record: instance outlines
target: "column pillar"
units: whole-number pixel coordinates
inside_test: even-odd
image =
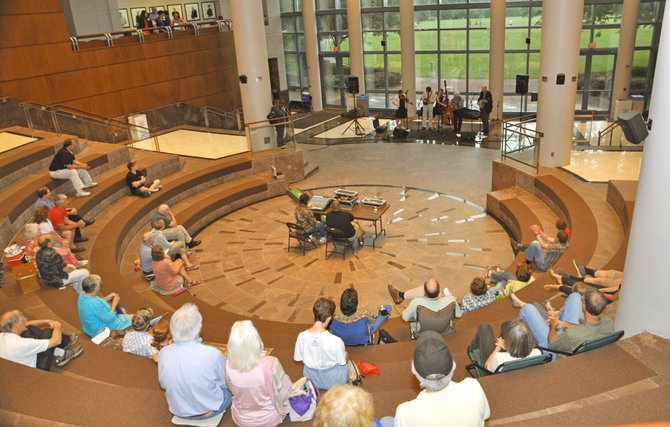
[[[309,88],[312,98],[312,106],[314,111],[321,111],[323,107],[320,71],[315,8],[315,0],[302,0],[302,10],[304,33],[304,38],[306,57],[307,73]]]
[[[261,0],[230,0],[231,18],[233,22],[235,49],[238,72],[238,76],[246,75],[247,83],[239,81],[242,104],[245,122],[248,123],[265,120],[272,104],[272,98],[269,74],[268,57],[263,18],[263,10]],[[252,150],[256,151],[276,147],[275,133],[272,128],[265,126],[258,129],[254,129],[249,137]]]
[[[657,78],[654,82],[649,114],[649,121],[653,125],[645,144],[626,259],[623,284],[616,316],[615,328],[624,330],[628,337],[644,331],[649,331],[666,338],[670,338],[670,312],[667,308],[667,302],[670,297],[670,289],[665,282],[670,234],[670,224],[666,215],[670,208],[670,199],[667,193],[667,184],[670,180],[670,170],[667,166],[670,161],[670,146],[667,142],[667,136],[670,131],[670,83],[669,79]],[[670,27],[662,27],[655,73],[656,76],[664,76],[666,71],[670,73]]]
[[[544,133],[538,156],[540,166],[549,167],[556,167],[568,165],[571,157],[572,139],[579,59],[580,39],[584,5],[584,0],[543,1],[541,53],[540,51],[540,74],[538,99],[537,130]],[[564,75],[564,83],[559,85],[557,81],[559,75]]]
[[[362,35],[361,12],[360,0],[347,0],[347,16],[349,43],[349,55],[351,75],[359,77],[359,94],[365,94],[365,78],[364,73],[363,50]]]
[[[400,22],[401,61],[402,89],[407,91],[407,98],[414,103],[416,99],[416,82],[415,59],[414,17],[414,9],[413,0],[400,0],[399,6]],[[416,105],[411,105],[407,107],[410,127],[416,114]]]
[[[489,119],[497,121],[502,120],[503,116],[504,73],[504,52],[505,32],[506,0],[491,0],[490,19],[490,49],[489,82],[488,87],[493,99],[493,110]]]
[[[610,116],[611,120],[616,120],[616,100],[621,99],[627,99],[631,96],[629,92],[632,74],[632,66],[640,4],[640,0],[624,0],[623,5],[622,21],[620,31],[620,36],[617,54]]]

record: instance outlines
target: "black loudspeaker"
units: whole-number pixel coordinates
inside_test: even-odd
[[[397,127],[396,127],[393,132],[394,139],[395,138],[403,139],[408,137],[409,131],[405,129]]]
[[[527,94],[528,92],[528,88],[529,76],[527,75],[516,75],[516,94]]]
[[[349,93],[355,94],[359,93],[359,80],[357,76],[349,76],[347,80],[347,89]]]
[[[622,128],[626,139],[633,144],[639,144],[645,140],[648,135],[647,129],[641,114],[640,112],[632,110],[622,114],[617,117],[618,121]]]

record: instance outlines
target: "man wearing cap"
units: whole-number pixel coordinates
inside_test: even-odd
[[[432,311],[436,312],[446,307],[450,304],[456,302],[456,300],[447,289],[440,296],[440,284],[435,278],[429,278],[424,284],[422,289],[420,287],[404,292],[399,292],[389,284],[389,291],[397,305],[405,299],[410,300],[408,307],[403,312],[402,316],[404,320],[409,322],[412,329],[415,333],[420,331],[420,325],[416,322],[417,316],[417,310],[420,305]],[[455,310],[455,317],[460,318],[463,314],[460,306],[456,303]]]
[[[123,351],[129,353],[150,358],[155,362],[158,362],[158,349],[153,346],[153,337],[147,332],[153,315],[153,310],[149,308],[144,308],[137,311],[133,317],[132,326],[132,330],[127,332],[124,337],[122,343],[122,347]]]
[[[395,418],[395,427],[406,427],[410,426],[425,427],[450,425],[459,426],[484,426],[484,422],[490,415],[490,408],[483,389],[475,379],[467,378],[459,383],[451,381],[456,365],[442,336],[434,331],[426,331],[421,333],[416,343],[412,366],[412,371],[418,380],[423,391],[414,400],[403,403],[397,407]]]
[[[68,215],[68,197],[64,194],[57,194],[54,199],[54,205],[49,212],[48,217],[56,231],[61,235],[66,231],[74,231],[73,243],[85,242],[89,239],[81,235],[81,229],[87,226],[87,222],[82,219],[75,221],[71,220]]]
[[[159,179],[154,179],[152,183],[149,187],[146,186],[147,180],[146,175],[141,171],[137,169],[137,160],[133,160],[127,163],[127,167],[129,171],[126,177],[126,183],[132,194],[137,196],[148,197],[153,193],[159,191],[162,187]]]
[[[93,182],[88,171],[92,168],[88,164],[76,160],[72,150],[73,140],[66,140],[63,144],[62,148],[56,153],[49,167],[49,173],[52,178],[59,179],[69,179],[76,191],[77,197],[83,197],[90,196],[90,192],[84,190],[97,186],[98,184]]]

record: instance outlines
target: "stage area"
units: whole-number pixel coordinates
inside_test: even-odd
[[[370,117],[365,117],[357,119],[363,129],[363,135],[357,135],[354,128],[353,120],[349,120],[337,126],[313,136],[315,138],[328,139],[351,138],[363,138],[367,135],[376,132],[373,123],[374,118]],[[390,121],[387,119],[379,119],[380,127],[386,124]]]
[[[30,136],[26,136],[17,134],[12,132],[2,131],[4,132],[0,132],[0,153],[3,153],[13,149],[30,143],[39,139]]]
[[[571,164],[563,168],[568,171],[589,182],[607,182],[612,179],[621,180],[638,180],[643,152],[639,151],[587,151],[572,151]]]
[[[160,149],[156,150],[154,138],[142,140],[128,145],[131,147],[151,151],[157,151],[185,156],[212,159],[218,159],[242,153],[249,151],[246,136],[203,132],[199,131],[181,129],[163,134],[157,137]]]

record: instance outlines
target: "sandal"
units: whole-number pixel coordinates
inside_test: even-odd
[[[186,283],[187,285],[193,287],[191,286],[196,286],[200,284],[201,284],[201,282],[196,280],[191,280]]]
[[[199,269],[199,265],[197,264],[193,264],[193,265],[186,267],[185,268],[186,271],[190,271]]]

